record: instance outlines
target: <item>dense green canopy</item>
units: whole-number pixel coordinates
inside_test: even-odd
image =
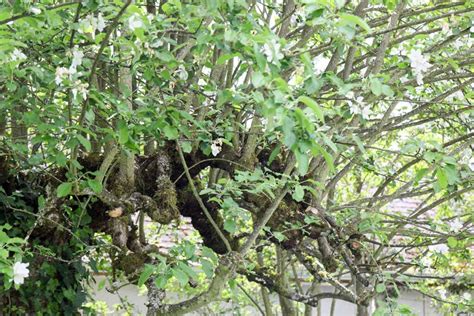
[[[221,302],[230,300],[243,315],[248,305],[266,315],[311,315],[324,297],[354,303],[359,316],[371,314],[371,302],[376,301],[376,315],[411,315],[410,309],[396,301],[402,287],[426,294],[447,314],[474,310],[472,251],[473,232],[474,146],[473,66],[474,8],[472,1],[386,0],[280,0],[134,1],[112,0],[4,0],[0,12],[0,314],[99,314],[100,306],[88,293],[95,272],[105,272],[111,281],[109,291],[117,291],[119,282],[136,284],[148,290],[148,315],[176,315],[193,311],[230,313]],[[158,236],[175,229],[183,217],[189,218],[195,233],[164,252]],[[271,305],[269,294],[279,295],[279,306]],[[328,293],[320,290],[323,283],[332,287]]]

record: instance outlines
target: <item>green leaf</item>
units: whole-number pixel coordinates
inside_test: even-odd
[[[11,15],[11,8],[9,6],[5,6],[0,9],[0,20],[3,20],[9,18]]]
[[[234,233],[236,230],[236,225],[235,220],[231,218],[226,218],[224,222],[224,229],[230,233]]]
[[[368,32],[370,32],[371,29],[369,25],[363,19],[358,16],[350,14],[344,13],[340,13],[339,16],[344,23],[346,24],[353,25],[357,25],[361,27],[363,29]]]
[[[300,202],[303,200],[304,196],[304,189],[301,185],[297,184],[295,187],[294,191],[292,195],[292,197],[295,201]]]
[[[119,127],[119,131],[118,138],[119,144],[123,145],[124,144],[129,140],[129,134],[128,127],[124,124]]]
[[[429,169],[427,168],[421,168],[423,169],[419,169],[416,174],[414,180],[414,184],[417,185],[418,185],[419,181],[428,173]]]
[[[280,153],[281,149],[281,145],[279,143],[273,150],[270,155],[268,160],[267,165],[271,165],[271,164],[278,155]]]
[[[394,93],[392,89],[391,90],[390,86],[386,85],[382,85],[382,93],[387,96],[389,97],[393,97]]]
[[[60,184],[57,188],[57,197],[61,198],[62,197],[68,196],[71,192],[72,190],[72,186],[73,184],[69,182],[67,182]]]
[[[297,138],[295,134],[293,129],[295,125],[294,121],[289,117],[285,116],[283,120],[283,124],[282,128],[284,137],[284,143],[287,147],[291,149],[296,142]]]
[[[300,96],[298,99],[299,101],[303,103],[310,108],[319,120],[319,121],[323,123],[325,122],[324,117],[324,113],[320,106],[314,100],[306,96]]]
[[[102,183],[98,180],[92,179],[87,180],[87,182],[88,186],[96,193],[99,194],[102,192],[103,186],[102,188]]]
[[[338,151],[338,149],[336,145],[327,135],[323,133],[321,135],[325,144],[329,146],[329,148],[331,148],[336,154]]]
[[[333,158],[323,147],[316,143],[314,143],[314,145],[317,151],[318,152],[322,155],[326,162],[332,172],[335,171],[334,160]]]
[[[375,78],[371,78],[370,81],[370,86],[371,90],[374,95],[379,96],[382,94],[383,90],[383,86],[379,79]]]
[[[447,180],[449,185],[453,185],[459,180],[458,173],[456,166],[452,165],[446,165],[443,169],[447,177]]]
[[[216,263],[218,261],[218,257],[217,256],[213,251],[213,250],[207,247],[203,246],[202,251],[202,256],[203,256],[210,259],[212,262]]]
[[[55,160],[58,165],[62,167],[66,166],[67,164],[67,158],[63,152],[57,152],[55,156]]]
[[[302,176],[306,175],[307,172],[309,167],[309,157],[307,154],[303,153],[302,153],[298,150],[296,150],[295,153],[297,164],[299,174]]]
[[[458,242],[459,241],[455,238],[451,236],[447,238],[447,243],[450,248],[455,248],[457,246]]]
[[[137,284],[139,287],[144,285],[145,282],[150,278],[154,271],[154,266],[152,265],[146,264],[141,274],[140,275],[138,282],[138,284]]]
[[[291,130],[286,133],[284,133],[284,144],[289,148],[293,147],[297,140],[296,135]]]
[[[173,276],[176,278],[181,286],[185,286],[188,283],[189,279],[188,275],[180,269],[176,268],[173,268],[172,271]]]
[[[209,260],[205,259],[201,259],[201,268],[206,275],[209,279],[212,278],[214,271],[214,266]]]
[[[235,57],[239,56],[239,54],[235,53],[233,54],[226,54],[222,55],[217,59],[216,63],[217,65],[221,65],[225,63],[227,61]]]
[[[88,152],[91,151],[91,145],[90,141],[85,138],[85,137],[80,134],[77,134],[76,137],[77,139],[80,143]]]
[[[181,142],[180,145],[184,153],[190,153],[192,150],[192,146],[191,142],[187,141],[183,141],[185,142]]]
[[[342,8],[345,4],[345,0],[335,0],[336,8],[338,9]]]
[[[179,135],[178,130],[176,127],[170,125],[166,125],[163,130],[164,133],[167,139],[173,140],[177,139]]]
[[[17,89],[17,85],[13,82],[8,82],[7,81],[6,86],[9,92],[13,92]]]
[[[306,92],[309,94],[313,94],[317,92],[323,87],[324,83],[324,79],[320,78],[317,78],[313,75],[311,75],[304,83],[304,87]]]
[[[379,285],[378,283],[376,287],[376,291],[377,293],[381,293],[385,292],[386,288],[385,284],[381,283]]]
[[[438,186],[439,184],[440,189],[445,189],[448,185],[448,180],[447,176],[445,172],[442,168],[437,168],[436,174],[437,180]]]
[[[183,271],[191,278],[196,279],[198,278],[197,274],[193,269],[183,262],[179,261],[178,263],[178,267]]]
[[[104,279],[99,282],[97,287],[98,291],[100,291],[104,288],[106,283],[106,279]]]
[[[357,135],[353,134],[352,137],[358,147],[358,148],[360,151],[364,156],[368,154],[367,153],[364,146],[362,141],[361,140]]]
[[[10,238],[9,237],[6,233],[0,230],[0,244],[2,244],[2,245],[7,243]]]
[[[280,242],[281,242],[286,239],[286,236],[280,232],[272,232],[273,236]]]
[[[162,289],[166,286],[168,279],[169,278],[165,275],[160,275],[155,278],[155,286],[156,284],[157,288]]]
[[[256,72],[254,72],[252,76],[252,83],[256,89],[264,85],[265,81],[265,79],[262,73],[258,71]]]

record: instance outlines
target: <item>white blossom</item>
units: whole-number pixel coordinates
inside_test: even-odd
[[[450,31],[450,28],[448,22],[444,22],[442,25],[442,32],[445,33],[447,34],[445,35],[449,35]]]
[[[461,158],[459,161],[459,163],[467,165],[471,171],[474,171],[474,151],[470,150],[472,149],[466,148],[461,154]]]
[[[423,84],[423,73],[427,71],[432,65],[428,62],[427,58],[418,50],[412,50],[408,56],[409,59],[414,73],[416,76],[417,83],[420,85]]]
[[[101,13],[99,13],[97,19],[96,18],[97,24],[97,29],[100,33],[101,32],[105,29],[106,26],[105,21]]]
[[[41,13],[41,9],[40,9],[36,7],[32,7],[28,9],[30,10],[29,11],[34,14],[37,15]]]
[[[471,293],[467,292],[465,292],[462,297],[466,300],[469,301],[472,299]]]
[[[439,294],[442,299],[446,299],[447,297],[447,291],[445,289],[442,289],[438,290]]]
[[[94,15],[90,14],[88,15],[83,19],[79,21],[79,25],[78,32],[81,33],[91,34],[91,35],[94,40],[96,31],[97,29],[100,33],[104,30],[106,25],[103,16],[99,13],[97,17],[97,19]]]
[[[83,83],[79,80],[78,80],[76,81],[75,81],[72,89],[71,90],[74,99],[76,99],[78,93],[81,94],[83,99],[85,100],[87,96],[88,90],[87,91],[88,85],[88,83]]]
[[[422,73],[416,73],[416,81],[418,85],[422,85],[424,83],[423,81],[423,77]]]
[[[69,69],[69,72],[72,74],[77,72],[77,66],[81,65],[84,54],[82,51],[78,50],[77,46],[76,45],[73,49],[72,53],[73,57],[71,65]]]
[[[133,31],[138,28],[142,28],[144,24],[140,17],[136,14],[132,14],[128,20],[128,27]]]
[[[455,92],[449,95],[446,99],[448,101],[454,101],[455,99],[459,100],[463,100],[464,99],[464,95],[463,92],[458,90],[458,91]]]
[[[163,46],[164,42],[160,39],[158,39],[154,40],[151,44],[150,42],[149,47],[154,48],[158,48],[162,46]]]
[[[326,69],[330,61],[330,59],[323,56],[317,56],[317,57],[313,59],[313,67],[316,73],[320,74],[324,72]]]
[[[454,44],[452,44],[455,49],[459,49],[463,48],[464,44],[465,46],[465,41],[461,39],[461,41],[459,38],[452,43]]]
[[[346,97],[350,100],[347,100],[351,114],[360,115],[365,119],[367,120],[372,113],[372,112],[365,102],[362,96],[357,97],[354,102],[353,100],[355,96],[353,92],[351,91],[346,94]]]
[[[13,280],[15,284],[20,285],[24,283],[24,278],[28,277],[29,273],[28,267],[30,263],[26,263],[16,262],[13,267]]]
[[[430,268],[432,264],[432,262],[430,258],[426,256],[424,257],[420,260],[420,263],[426,268]]]
[[[463,228],[464,224],[459,218],[456,218],[456,219],[449,223],[450,229],[455,232],[457,232],[461,230]]]
[[[399,101],[401,102],[398,102],[393,112],[393,115],[398,115],[405,114],[409,112],[413,109],[412,103],[404,101]]]
[[[219,138],[219,139],[214,140],[212,144],[211,145],[212,156],[216,156],[221,152],[222,148],[222,139]]]
[[[15,48],[12,53],[11,56],[11,60],[14,61],[20,61],[25,59],[28,57],[23,53],[19,50],[20,49]]]
[[[262,51],[263,53],[266,57],[268,62],[273,63],[275,63],[282,59],[284,56],[281,52],[281,46],[279,42],[274,39],[271,40],[271,41],[267,43],[262,47]]]
[[[176,71],[175,70],[175,74],[179,77],[180,80],[187,80],[188,78],[188,73],[183,65],[180,65]]]
[[[87,34],[87,33],[91,34],[94,39],[95,35],[95,31],[97,27],[97,23],[94,16],[90,14],[85,17],[85,18],[80,20],[79,23],[78,32],[82,34]]]
[[[68,76],[70,72],[68,71],[70,70],[64,67],[59,67],[56,69],[55,76],[55,83],[58,85],[60,85],[66,76]]]
[[[405,48],[401,46],[397,46],[397,47],[392,48],[390,52],[392,56],[393,55],[405,55],[406,53],[406,52]]]
[[[409,80],[407,76],[404,76],[399,79],[401,83],[405,83],[409,81]]]
[[[444,254],[450,251],[447,245],[445,244],[438,244],[436,245],[432,245],[428,247],[430,251],[434,252],[438,252],[439,253]]]

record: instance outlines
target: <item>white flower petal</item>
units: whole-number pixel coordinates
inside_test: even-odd
[[[106,26],[105,21],[101,13],[99,13],[97,19],[97,29],[100,33],[101,32],[105,29]]]
[[[221,152],[222,148],[222,139],[219,138],[219,139],[214,140],[212,144],[211,145],[211,151],[214,157],[215,156],[216,156]]]
[[[439,253],[444,254],[450,251],[447,245],[443,244],[436,244],[438,245],[433,245],[428,247],[430,251],[434,252],[438,252]]]
[[[83,58],[84,54],[82,51],[78,50],[77,46],[76,45],[73,49],[72,53],[73,55],[73,59],[70,68],[69,67],[69,72],[72,74],[77,72],[77,66],[81,65],[82,63]]]
[[[29,10],[30,12],[36,15],[40,14],[41,13],[41,9],[35,7],[31,7]]]
[[[138,28],[142,28],[144,26],[143,22],[140,17],[136,14],[133,14],[128,20],[128,25],[130,29],[131,30],[133,31]]]
[[[28,267],[30,263],[26,263],[16,262],[13,267],[13,280],[15,284],[20,285],[24,283],[24,278],[28,277],[29,273]]]

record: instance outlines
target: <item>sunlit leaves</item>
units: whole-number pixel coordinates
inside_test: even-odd
[[[373,94],[377,96],[384,95],[391,97],[395,94],[394,93],[390,87],[391,86],[382,83],[379,79],[375,77],[371,77],[370,80],[370,88]]]
[[[301,96],[298,100],[302,102],[310,108],[319,120],[320,121],[323,123],[325,122],[324,118],[324,114],[322,109],[321,108],[314,100],[310,98],[305,96]]]
[[[129,132],[128,127],[125,122],[121,121],[118,124],[118,129],[119,133],[118,134],[118,138],[119,144],[124,145],[129,139]]]
[[[298,185],[295,186],[294,191],[292,195],[292,197],[295,201],[300,202],[303,200],[304,196],[304,190],[303,186],[302,186],[298,184]]]
[[[144,285],[145,283],[151,276],[154,272],[155,269],[154,268],[152,265],[146,264],[143,269],[142,273],[140,275],[137,285],[140,286]]]
[[[95,179],[91,179],[87,180],[87,182],[88,186],[97,194],[100,194],[102,191],[103,187],[101,182]]]
[[[252,76],[252,83],[256,89],[264,85],[265,83],[265,79],[262,73],[258,71],[256,72],[254,72]]]
[[[339,16],[341,20],[340,21],[341,25],[345,25],[358,26],[360,27],[364,30],[368,32],[371,30],[370,26],[363,19],[358,16],[352,14],[342,13]]]
[[[63,197],[67,196],[71,193],[73,184],[69,182],[65,182],[61,184],[57,187],[57,197]]]
[[[84,147],[86,151],[91,151],[92,146],[91,145],[90,141],[82,135],[81,134],[77,134],[76,137],[80,144]]]
[[[147,159],[166,150],[173,160],[177,142],[190,162],[191,173],[207,206],[215,212],[220,228],[232,238],[245,238],[282,189],[289,190],[282,202],[291,210],[277,209],[267,232],[270,242],[286,244],[289,235],[286,228],[312,242],[314,225],[328,237],[339,267],[348,267],[339,257],[349,234],[356,233],[390,248],[392,234],[404,233],[405,242],[421,252],[428,241],[441,243],[432,256],[447,269],[449,260],[459,255],[456,250],[468,248],[462,237],[470,219],[442,204],[405,225],[404,212],[395,212],[390,204],[402,198],[413,198],[426,207],[472,184],[471,152],[459,154],[470,146],[455,140],[468,134],[472,116],[465,103],[472,93],[464,86],[450,101],[438,98],[470,77],[464,61],[466,44],[459,41],[470,26],[470,20],[455,15],[406,28],[419,18],[442,17],[446,10],[411,14],[422,7],[408,2],[394,31],[384,33],[397,1],[370,1],[361,18],[354,9],[359,2],[319,0],[296,1],[294,10],[285,18],[283,3],[232,1],[187,2],[171,0],[154,9],[133,2],[114,23],[124,1],[84,1],[48,10],[49,1],[30,3],[17,1],[0,10],[0,21],[16,15],[26,15],[0,27],[0,75],[6,88],[0,99],[0,109],[6,113],[7,123],[1,130],[8,157],[15,157],[22,179],[50,174],[58,178],[52,187],[54,198],[61,198],[65,225],[81,232],[93,219],[87,206],[104,203],[104,194],[114,194],[115,172],[121,164],[114,161],[109,172],[100,175],[95,172],[111,144],[117,147],[121,156],[141,161],[146,149]],[[153,278],[158,288],[188,290],[195,279],[211,278],[218,259],[209,249],[185,239],[170,250],[169,261],[144,265],[132,281],[143,285]],[[392,288],[388,277],[372,278],[370,289],[381,294]],[[12,138],[12,121],[27,125],[28,143]],[[172,160],[170,168],[177,190],[183,190],[182,165]],[[156,188],[154,181],[132,188],[139,193]],[[322,214],[323,209],[338,222],[329,230]],[[389,38],[386,56],[376,57],[385,37]],[[131,84],[120,85],[122,73],[130,74]],[[376,59],[383,63],[377,74],[372,68]],[[261,251],[268,260],[270,247],[265,243]],[[116,195],[128,205],[129,193]],[[444,44],[436,52],[426,53],[439,42]],[[309,204],[321,204],[321,211],[308,209]],[[437,238],[417,236],[428,230]],[[422,88],[417,80],[421,73],[426,77]],[[109,29],[111,39],[100,48]],[[70,299],[74,292],[67,290],[62,295]],[[247,144],[254,152],[243,155]],[[92,170],[86,159],[95,158]],[[404,309],[389,302],[396,312]],[[46,194],[41,209],[49,202]],[[147,150],[156,147],[153,155]]]

